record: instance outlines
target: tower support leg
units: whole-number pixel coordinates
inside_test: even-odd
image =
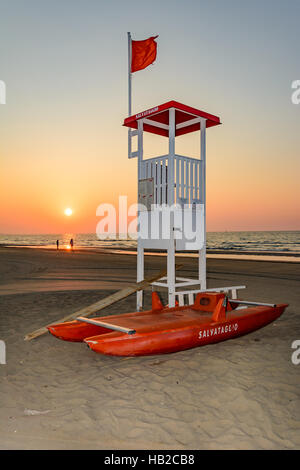
[[[170,246],[169,246],[167,254],[167,272],[168,294],[168,303],[170,308],[175,307],[175,284],[176,280],[175,275],[175,247],[174,240],[171,240]]]
[[[144,249],[139,246],[139,242],[138,241],[137,254],[137,282],[144,280]],[[143,309],[143,290],[141,290],[137,292],[137,311],[139,311]]]
[[[206,120],[201,118],[200,139],[200,159],[202,163],[201,182],[201,201],[204,205],[204,243],[203,248],[199,252],[199,278],[201,289],[207,289],[206,274]]]

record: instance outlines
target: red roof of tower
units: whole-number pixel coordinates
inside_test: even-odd
[[[172,100],[163,104],[149,109],[143,112],[138,113],[125,119],[123,125],[134,129],[138,129],[138,120],[144,118],[154,121],[160,126],[161,123],[162,127],[157,127],[149,123],[145,122],[143,127],[144,131],[168,137],[168,129],[163,127],[169,124],[169,108],[175,108],[175,117],[176,131],[176,136],[178,136],[200,130],[200,123],[191,122],[190,124],[184,127],[180,127],[180,124],[182,124],[200,117],[206,119],[206,126],[207,128],[221,124],[220,118],[216,116],[197,109]]]

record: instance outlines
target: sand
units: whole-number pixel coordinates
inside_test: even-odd
[[[30,342],[23,342],[24,335],[135,281],[135,256],[84,251],[72,253],[16,248],[0,248],[0,339],[6,342],[6,364],[0,364],[0,449],[300,449],[300,412],[299,389],[300,365],[294,365],[291,360],[293,340],[300,340],[300,264],[294,263],[214,259],[208,259],[208,287],[246,284],[248,288],[239,295],[248,300],[289,303],[289,307],[280,319],[262,329],[237,339],[167,355],[132,358],[118,358],[99,355],[88,349],[86,345],[60,341],[48,334]],[[105,315],[135,310],[135,295],[104,310]],[[145,259],[147,273],[151,274],[165,267],[166,258],[149,256]],[[185,264],[179,275],[190,275],[196,268],[196,259],[179,258]],[[146,305],[150,305],[150,294],[146,294]]]

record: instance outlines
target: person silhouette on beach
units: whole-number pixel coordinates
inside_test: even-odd
[[[72,238],[70,241],[71,250],[73,251],[73,247],[74,243]]]
[[[59,250],[59,240],[56,241],[57,250]]]

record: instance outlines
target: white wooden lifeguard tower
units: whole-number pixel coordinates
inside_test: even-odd
[[[237,298],[237,290],[246,287],[242,286],[226,287],[207,289],[206,280],[206,129],[221,124],[218,117],[174,101],[170,101],[164,104],[152,108],[129,117],[124,120],[124,126],[129,127],[128,150],[128,158],[138,158],[138,199],[139,205],[138,218],[139,222],[137,246],[137,282],[144,280],[144,249],[151,249],[167,250],[167,276],[151,285],[156,288],[167,288],[169,306],[174,307],[177,299],[180,305],[192,304],[196,293],[209,290],[214,291],[232,292],[232,298]],[[198,250],[199,257],[197,278],[191,279],[176,277],[175,266],[175,259],[176,251],[192,251]],[[163,155],[152,158],[144,158],[143,143],[143,135],[144,131],[156,134],[169,139],[169,151],[167,155]],[[200,130],[200,159],[176,154],[175,149],[175,139],[182,135]],[[141,310],[143,306],[143,291],[138,291],[137,296],[137,309]],[[137,136],[137,151],[132,151],[132,139]]]

